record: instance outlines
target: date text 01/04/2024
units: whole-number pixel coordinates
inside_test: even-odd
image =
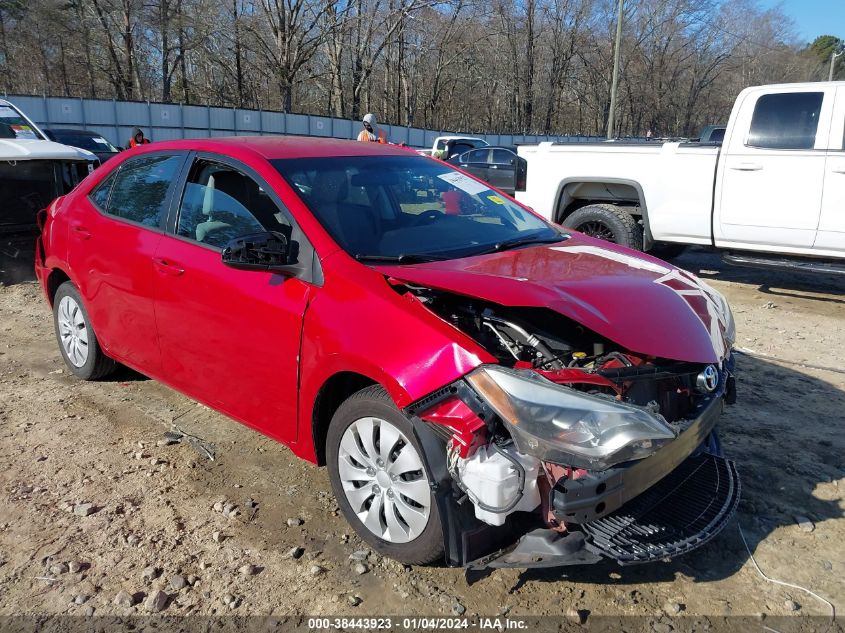
[[[308,623],[309,630],[336,630],[340,629],[387,630],[395,629],[412,630],[450,630],[461,629],[494,630],[524,630],[528,628],[528,623],[520,619],[496,617],[481,617],[476,621],[465,618],[435,617],[407,617],[399,619],[395,619],[388,617],[368,617],[348,618],[340,617],[338,618],[309,618]]]

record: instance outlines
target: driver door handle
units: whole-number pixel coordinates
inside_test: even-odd
[[[745,162],[729,167],[734,170],[745,171],[758,171],[763,169],[763,165],[756,163]]]
[[[156,268],[160,273],[172,276],[179,276],[184,274],[185,270],[177,265],[162,258],[154,258],[153,261]]]

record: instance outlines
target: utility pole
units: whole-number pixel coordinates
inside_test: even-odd
[[[837,53],[836,50],[832,51],[831,56],[829,75],[828,81],[833,81],[834,76],[835,62],[836,59],[844,54],[845,54],[845,47]]]
[[[615,137],[614,129],[615,123],[616,99],[621,48],[621,43],[624,0],[618,0],[618,9],[616,31],[614,57],[611,88],[609,112],[607,130],[607,138],[611,139]]]

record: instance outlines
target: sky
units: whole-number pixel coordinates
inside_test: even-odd
[[[801,39],[810,42],[817,36],[827,34],[833,35],[845,40],[845,0],[763,0],[761,4],[767,7],[772,7],[780,5],[784,13],[793,19]]]

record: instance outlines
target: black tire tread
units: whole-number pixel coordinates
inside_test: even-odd
[[[592,214],[603,220],[608,220],[612,223],[616,223],[621,230],[615,243],[637,250],[643,251],[643,230],[635,217],[624,207],[609,203],[595,203],[579,208],[564,220],[563,225],[576,230],[584,217]]]

